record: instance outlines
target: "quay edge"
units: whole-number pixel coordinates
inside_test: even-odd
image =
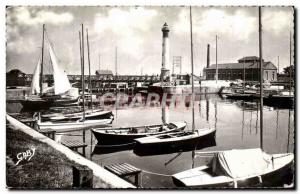
[[[49,138],[39,133],[33,129],[27,126],[16,119],[6,114],[6,118],[9,123],[17,129],[29,135],[35,139],[44,143],[45,143],[66,156],[69,159],[80,165],[84,165],[88,167],[92,170],[94,175],[113,188],[122,189],[131,189],[136,188],[135,186],[130,183],[111,173],[92,161],[91,161],[76,153],[61,144],[56,142]]]

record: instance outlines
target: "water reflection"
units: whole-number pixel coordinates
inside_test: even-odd
[[[90,130],[86,131],[86,142],[89,146],[89,154],[91,159],[97,163],[103,165],[126,162],[144,170],[154,172],[171,175],[175,173],[205,164],[209,161],[207,158],[199,157],[195,157],[195,150],[208,151],[259,147],[259,127],[258,123],[259,119],[258,102],[232,101],[227,100],[215,95],[197,95],[194,106],[199,108],[198,116],[195,116],[195,128],[202,128],[217,127],[215,142],[211,141],[198,148],[171,150],[171,152],[147,154],[137,154],[130,148],[105,148],[97,146],[97,142],[91,133]],[[113,123],[113,127],[146,125],[162,123],[164,120],[169,122],[180,121],[187,121],[187,129],[191,129],[192,115],[189,100],[183,101],[176,101],[173,107],[168,102],[164,107],[157,104],[150,106],[134,107],[111,107],[115,115],[115,119]],[[264,148],[267,153],[282,153],[294,150],[294,144],[293,140],[294,136],[294,109],[276,109],[265,106],[264,109]],[[171,178],[143,173],[143,187],[174,187]],[[61,140],[69,140],[76,139],[82,141],[82,133],[76,133],[60,134]],[[7,104],[7,112],[20,112],[20,105],[16,104]]]

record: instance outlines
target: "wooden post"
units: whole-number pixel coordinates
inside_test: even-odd
[[[137,187],[140,187],[140,182],[139,177],[140,173],[137,173],[135,176],[135,183]]]
[[[78,188],[93,188],[93,171],[89,168],[86,166],[73,166],[73,187]]]

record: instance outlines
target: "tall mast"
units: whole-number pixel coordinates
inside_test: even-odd
[[[290,68],[290,84],[289,82],[290,86],[289,94],[291,97],[292,83],[292,61],[291,63],[292,58],[291,53],[292,53],[291,48],[292,50],[291,46],[292,47],[291,41],[293,40],[291,40],[292,36],[290,31],[290,50],[289,48],[290,52],[289,58]]]
[[[92,89],[91,78],[91,74],[90,59],[89,44],[88,33],[88,29],[86,29],[86,31],[87,35],[86,33],[87,40],[88,58],[89,72],[89,84],[90,96],[91,94],[90,98],[91,102],[91,107],[93,107],[92,94]]]
[[[100,52],[98,55],[99,62],[98,66],[99,64],[99,73],[100,71]]]
[[[243,65],[243,89],[245,93],[245,58],[243,57],[244,58]]]
[[[260,146],[262,150],[263,148],[263,74],[263,69],[262,52],[262,32],[261,15],[261,7],[259,7],[259,49],[260,67]]]
[[[218,59],[217,56],[218,58],[217,54],[218,56],[217,50],[218,52],[217,45],[217,41],[218,37],[216,34],[216,84],[218,81]]]
[[[194,117],[194,73],[193,56],[193,44],[192,27],[192,9],[190,5],[190,30],[191,46],[191,69],[192,73],[191,77],[192,87],[192,130],[193,132],[195,128]]]
[[[117,61],[118,63],[117,58],[117,46],[115,49],[115,73],[117,77]]]
[[[44,51],[44,36],[45,28],[45,24],[43,24],[42,40],[42,51],[41,64],[40,79],[40,94],[42,94],[42,90],[43,76],[43,65]]]
[[[277,76],[277,80],[278,82],[279,70],[279,55],[278,58],[278,65]],[[279,90],[279,84],[278,86],[278,92]]]
[[[83,110],[83,120],[85,120],[85,82],[84,67],[84,31],[83,24],[81,24],[82,29],[80,30],[82,30],[81,39],[82,51],[81,49],[82,53],[82,94]]]

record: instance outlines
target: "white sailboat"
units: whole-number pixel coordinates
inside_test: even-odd
[[[47,87],[45,82],[43,84],[43,73],[44,41],[44,37],[45,27],[43,24],[43,35],[42,54],[41,58],[39,58],[38,62],[35,68],[32,80],[31,87],[31,95],[25,97],[25,99],[21,102],[24,108],[31,109],[43,109],[55,106],[62,106],[68,104],[74,104],[78,102],[78,97],[79,97],[77,88],[72,88],[70,83],[66,74],[59,66],[55,55],[52,47],[49,40],[47,41],[49,49],[49,53],[51,64],[53,71],[53,77],[54,83],[53,87]]]
[[[180,186],[193,187],[205,187],[203,188],[212,187],[233,187],[235,188],[240,187],[263,186],[271,185],[275,182],[284,180],[284,176],[286,176],[288,169],[290,169],[294,160],[294,153],[272,154],[268,154],[263,151],[263,87],[260,87],[260,148],[219,151],[215,151],[203,153],[197,153],[199,154],[212,156],[213,158],[209,164],[177,173],[172,176],[174,183]],[[262,75],[262,57],[261,24],[261,7],[259,7],[259,42],[260,64],[260,71]],[[263,76],[260,76],[260,86],[262,86],[263,80]]]
[[[51,115],[47,117],[48,121],[42,121],[40,115],[38,120],[37,125],[39,129],[44,129],[49,128],[54,130],[63,131],[68,131],[77,130],[89,127],[105,127],[112,123],[114,119],[114,117],[111,111],[95,110],[91,109],[86,111],[85,106],[84,99],[83,102],[83,108],[80,112],[74,113],[69,113],[61,115]],[[80,47],[81,64],[82,72],[82,76],[84,79],[84,60],[83,56],[84,54],[83,49],[84,45],[83,32],[83,24],[82,27],[82,38],[79,31]],[[65,87],[57,87],[55,90],[61,92],[65,88],[69,86],[65,85]],[[64,72],[60,72],[58,68],[57,77],[61,76],[61,77],[65,76]],[[54,53],[50,49],[50,56]],[[84,80],[82,83],[82,88],[84,88]],[[53,67],[57,68],[57,64]],[[84,95],[84,91],[83,89],[82,95]]]

